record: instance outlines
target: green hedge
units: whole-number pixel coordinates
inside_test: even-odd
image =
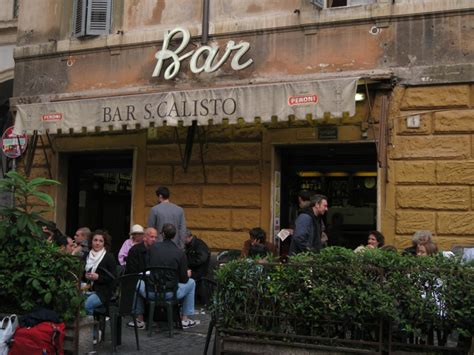
[[[230,262],[216,270],[215,276],[218,285],[214,300],[214,307],[220,328],[307,335],[326,334],[330,324],[338,324],[334,329],[368,330],[367,325],[389,321],[393,328],[407,335],[424,336],[431,328],[448,333],[456,329],[462,336],[471,336],[474,332],[474,265],[462,265],[459,260],[452,258],[403,256],[393,252],[377,250],[368,250],[362,253],[355,253],[351,250],[337,247],[325,248],[318,254],[302,254],[291,258],[288,264],[259,264],[254,261],[242,259]],[[283,320],[296,320],[290,323]]]

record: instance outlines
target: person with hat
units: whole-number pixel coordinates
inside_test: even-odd
[[[133,225],[130,231],[130,238],[127,239],[123,244],[119,252],[118,257],[118,258],[120,265],[125,266],[127,257],[130,250],[133,246],[142,242],[144,234],[144,229],[141,225],[137,224],[136,224],[134,225]]]

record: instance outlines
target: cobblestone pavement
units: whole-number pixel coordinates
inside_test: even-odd
[[[148,338],[146,330],[139,330],[139,340],[140,350],[136,351],[136,346],[134,329],[126,327],[126,323],[132,319],[125,317],[123,318],[122,345],[118,346],[116,354],[188,354],[192,355],[203,354],[210,317],[208,314],[196,314],[192,319],[199,320],[200,324],[192,328],[181,330],[175,329],[173,338],[169,338],[166,324],[162,323],[155,325],[153,335]],[[105,340],[95,347],[95,351],[99,354],[112,354],[112,346],[109,321],[107,323]],[[212,353],[212,338],[209,353]]]

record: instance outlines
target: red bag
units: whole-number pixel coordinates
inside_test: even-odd
[[[14,335],[10,348],[9,355],[39,354],[56,355],[63,355],[64,351],[63,346],[65,333],[64,331],[65,327],[64,323],[43,322],[31,328],[23,327],[18,327]]]

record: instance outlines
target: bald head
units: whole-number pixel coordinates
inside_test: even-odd
[[[145,246],[148,248],[155,244],[157,237],[158,234],[156,229],[151,227],[145,228],[143,240]]]

